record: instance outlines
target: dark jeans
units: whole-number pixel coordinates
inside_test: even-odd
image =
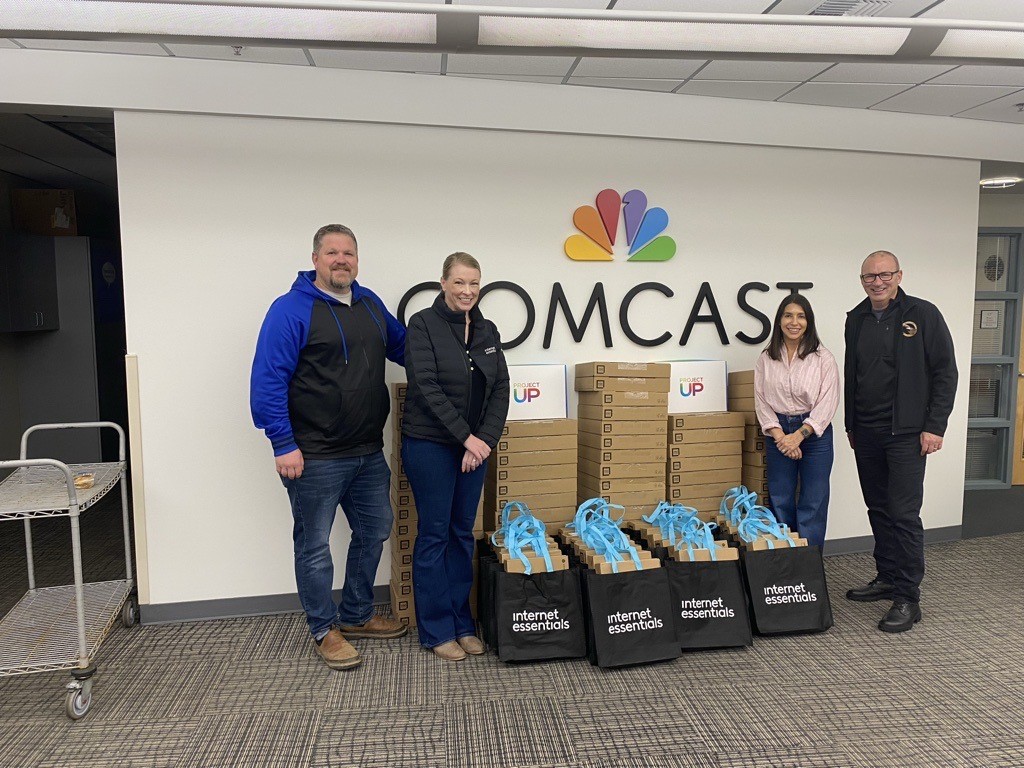
[[[402,459],[412,489],[418,516],[418,527],[413,556],[413,582],[415,610],[420,644],[429,648],[476,633],[470,608],[469,597],[473,582],[474,523],[485,476],[486,461],[473,472],[461,472],[461,461],[466,449],[462,445],[446,444],[405,436],[402,442]]]
[[[390,472],[381,450],[369,455],[351,458],[305,461],[302,475],[294,480],[283,479],[292,507],[295,569],[298,592],[311,633],[316,637],[324,635],[334,624],[359,625],[369,620],[373,614],[373,586],[383,547],[390,534],[393,518],[389,497]],[[340,605],[335,606],[332,594],[334,566],[329,544],[329,538],[339,503],[343,509],[352,532]]]
[[[830,424],[820,437],[813,433],[800,444],[802,459],[794,460],[783,455],[770,438],[765,441],[769,491],[773,508],[779,521],[786,524],[808,541],[809,545],[824,546],[830,493],[830,476],[834,457],[833,430]],[[790,416],[776,414],[783,432],[788,435],[798,430],[809,414]],[[797,481],[800,489],[797,496]]]
[[[887,432],[858,427],[854,429],[855,454],[862,491],[875,541],[874,554],[878,577],[893,585],[895,598],[918,602],[920,598],[920,584],[924,575],[924,535],[920,512],[922,504],[926,458],[920,454],[920,434],[894,435]]]

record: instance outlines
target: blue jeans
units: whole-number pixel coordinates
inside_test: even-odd
[[[812,545],[824,546],[830,491],[830,476],[834,458],[833,430],[831,424],[820,437],[813,433],[800,444],[802,458],[796,461],[783,455],[770,438],[765,441],[769,491],[773,508],[779,521],[788,525]],[[797,431],[809,414],[790,416],[777,414],[782,431],[787,435]],[[798,479],[800,487],[798,498],[797,491]]]
[[[384,543],[389,537],[393,519],[389,496],[390,470],[381,451],[372,454],[350,458],[305,461],[302,476],[293,480],[282,478],[290,499],[294,522],[293,531],[295,569],[299,597],[306,615],[309,628],[314,637],[322,637],[334,624],[357,625],[367,622],[373,614],[373,586]],[[332,594],[334,566],[329,543],[330,533],[340,503],[353,533],[349,545],[341,602],[335,607]]]
[[[418,528],[413,557],[413,582],[415,610],[420,644],[429,648],[466,636],[474,635],[476,631],[469,604],[469,598],[473,580],[474,523],[485,476],[486,461],[473,472],[461,472],[461,461],[466,449],[462,446],[403,436],[402,458],[410,483],[418,513]]]

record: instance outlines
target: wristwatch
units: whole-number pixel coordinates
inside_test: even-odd
[[[805,423],[806,424],[802,424],[798,431],[799,431],[804,438],[808,438],[812,435],[814,430],[809,426]]]

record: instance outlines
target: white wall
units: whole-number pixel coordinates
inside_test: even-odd
[[[1024,194],[982,194],[980,198],[979,227],[1024,227]]]
[[[938,303],[954,332],[963,383],[943,451],[930,460],[924,517],[927,528],[960,524],[966,431],[966,395],[978,203],[976,162],[868,153],[435,127],[118,112],[116,117],[129,352],[139,355],[151,604],[294,591],[288,506],[266,440],[252,427],[248,412],[248,375],[256,335],[267,306],[309,262],[310,238],[318,226],[336,220],[354,227],[361,243],[361,281],[378,291],[393,311],[408,286],[437,277],[443,256],[458,248],[482,259],[485,281],[512,280],[529,289],[538,307],[538,325],[528,342],[508,354],[511,363],[722,356],[734,368],[750,368],[758,349],[735,341],[723,348],[710,326],[698,326],[685,349],[676,344],[700,282],[710,281],[730,335],[757,325],[736,307],[735,292],[746,281],[810,280],[822,338],[841,360],[843,313],[864,297],[856,277],[862,257],[876,248],[891,249],[903,259],[906,289]],[[604,188],[645,190],[651,204],[667,208],[680,253],[665,264],[571,263],[561,251],[575,210]],[[551,285],[560,280],[578,313],[596,280],[605,282],[616,346],[605,350],[596,324],[577,346],[560,320],[551,350],[540,348]],[[839,417],[829,537],[842,538],[870,534],[851,456]],[[650,294],[634,303],[634,328],[647,336],[671,329],[674,341],[654,349],[634,348],[617,328],[618,302],[631,285],[658,280],[674,288],[674,299]],[[514,336],[523,315],[514,302],[494,298],[483,309]],[[775,290],[750,299],[768,315],[784,294]],[[387,582],[387,555],[377,581]]]

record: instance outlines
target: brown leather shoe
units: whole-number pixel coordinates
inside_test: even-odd
[[[346,670],[358,666],[362,660],[358,652],[342,635],[337,629],[332,628],[318,645],[314,642],[317,651],[329,667],[336,670]]]
[[[408,628],[397,620],[392,618],[387,618],[375,614],[371,619],[362,625],[354,626],[339,625],[338,628],[342,635],[349,638],[366,638],[387,639],[400,637],[407,634]]]
[[[486,650],[482,641],[478,637],[470,635],[458,638],[457,642],[466,653],[472,655],[483,655]]]
[[[437,656],[444,660],[453,662],[465,659],[467,655],[459,643],[453,640],[441,644],[431,649]]]

